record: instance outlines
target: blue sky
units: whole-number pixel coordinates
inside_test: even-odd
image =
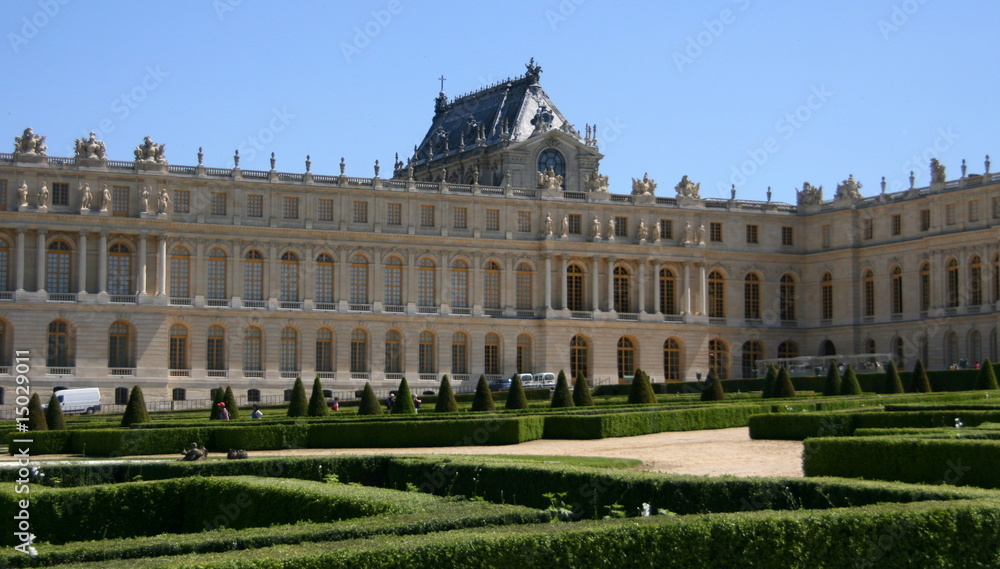
[[[576,0],[482,2],[383,0],[346,2],[233,0],[92,3],[79,0],[6,1],[1,21],[0,67],[6,77],[0,125],[4,153],[27,125],[48,138],[49,155],[70,156],[73,140],[97,129],[112,159],[129,160],[145,134],[164,145],[171,164],[195,164],[199,145],[204,148],[206,166],[231,167],[233,151],[239,147],[243,169],[266,169],[272,151],[279,171],[302,172],[307,153],[316,174],[335,174],[344,155],[348,175],[370,176],[376,158],[389,169],[395,152],[407,156],[429,127],[442,73],[450,98],[521,73],[531,56],[543,67],[541,85],[581,133],[585,123],[598,124],[603,173],[610,176],[611,192],[629,193],[630,179],[648,173],[659,182],[658,195],[670,195],[683,174],[700,183],[702,196],[728,197],[733,182],[741,199],[764,199],[769,185],[776,201],[795,201],[794,189],[805,181],[824,186],[828,200],[838,182],[852,174],[863,183],[862,194],[878,194],[880,177],[886,176],[889,191],[906,189],[911,168],[919,186],[928,184],[928,158],[937,157],[948,167],[948,179],[958,178],[962,159],[968,160],[970,174],[984,171],[984,154],[995,153],[993,171],[1000,171],[998,88],[1000,84],[1000,4],[994,0],[847,0],[835,3],[743,0],[631,2]]]

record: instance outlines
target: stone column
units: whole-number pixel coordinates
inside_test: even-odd
[[[646,313],[645,295],[647,286],[646,279],[646,262],[640,262],[638,280],[639,293],[638,298],[639,300],[638,313]]]
[[[79,267],[78,274],[78,293],[86,293],[87,271],[87,238],[88,232],[82,229],[79,233],[79,258],[78,263]]]
[[[16,264],[15,285],[18,292],[24,291],[25,263],[25,239],[24,235],[25,231],[22,227],[16,230]]]
[[[158,240],[157,263],[157,296],[165,296],[167,293],[166,279],[167,279],[166,255],[167,249],[167,235],[161,235]]]
[[[600,310],[599,305],[599,257],[594,255],[592,265],[592,309],[595,313]]]
[[[46,250],[45,245],[47,230],[37,230],[36,235],[36,289],[38,292],[45,293],[46,279]]]
[[[608,273],[606,278],[607,282],[607,309],[609,312],[615,310],[614,301],[614,265],[615,259],[612,257],[608,257],[607,262],[607,269]]]
[[[658,266],[654,261],[653,268],[653,281],[654,285],[653,287],[654,313],[659,314],[662,312],[660,288],[661,284]]]
[[[544,285],[545,289],[544,300],[544,306],[546,310],[552,309],[552,294],[551,271],[552,270],[551,263],[551,256],[547,254],[544,258]]]
[[[701,298],[700,299],[700,310],[702,315],[708,315],[707,306],[707,292],[706,269],[705,263],[699,263],[699,285]]]
[[[98,292],[101,294],[107,294],[107,280],[108,262],[107,239],[107,233],[102,231],[99,235],[99,268],[99,275]]]
[[[568,287],[567,283],[568,277],[568,256],[564,254],[561,257],[561,305],[563,310],[568,309]]]
[[[148,235],[145,233],[141,233],[139,238],[138,249],[138,257],[139,261],[138,265],[137,284],[137,294],[144,296],[147,294],[147,241]]]
[[[691,298],[690,275],[690,261],[684,263],[683,270],[683,310],[684,314],[691,314]]]
[[[348,262],[348,258],[346,249],[341,249],[339,257],[339,271],[340,282],[335,292],[338,300],[342,302],[348,302],[350,298],[349,295],[349,282],[350,268]]]

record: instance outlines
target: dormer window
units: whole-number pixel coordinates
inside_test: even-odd
[[[538,172],[549,174],[550,167],[555,175],[562,176],[562,179],[565,180],[566,169],[565,160],[561,153],[553,149],[546,149],[539,155],[538,162]]]

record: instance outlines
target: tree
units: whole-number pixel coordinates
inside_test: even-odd
[[[407,380],[404,375],[397,389],[396,395],[392,410],[392,415],[400,414],[411,415],[415,415],[417,412],[414,405],[413,397],[409,388]]]
[[[709,372],[706,381],[705,389],[702,391],[700,399],[702,401],[717,401],[725,399],[725,394],[721,382],[713,367]]]
[[[55,391],[50,398],[48,405],[45,411],[45,419],[49,430],[66,430],[65,419],[62,411],[61,404]]]
[[[649,380],[645,372],[637,368],[634,373],[633,379],[630,390],[628,400],[628,404],[640,404],[657,403],[656,397]]]
[[[594,406],[594,403],[589,385],[585,377],[582,372],[578,372],[573,391],[573,400],[575,405],[580,407],[587,406]]]
[[[515,373],[511,379],[511,384],[506,398],[505,408],[510,410],[525,409],[529,408],[523,385],[520,378],[520,374]]]
[[[928,375],[921,360],[918,357],[912,376],[910,390],[912,392],[931,392],[932,389]]]
[[[575,405],[564,370],[560,370],[555,388],[550,405],[553,408],[573,407]]]
[[[863,393],[855,372],[852,366],[848,364],[841,385],[841,395],[861,395]]]
[[[886,369],[886,393],[904,393],[902,382],[898,371],[893,361],[890,360]]]
[[[823,391],[823,396],[835,396],[840,394],[842,379],[840,375],[838,366],[836,362],[832,361],[829,365]]]
[[[308,415],[309,404],[303,382],[300,377],[297,377],[294,383],[287,413],[287,417],[303,417]]]
[[[127,427],[133,424],[144,423],[149,423],[150,419],[148,413],[141,388],[136,384],[131,390],[126,408],[122,418],[121,427]]]
[[[379,415],[383,414],[383,408],[370,383],[371,382],[366,382],[362,395],[358,411],[358,415]]]
[[[227,386],[224,393],[223,400],[230,416],[230,420],[237,420],[239,417],[239,410],[237,402],[231,386]]]
[[[45,410],[43,410],[38,392],[32,394],[28,404],[28,428],[29,432],[34,431],[42,431],[49,430],[46,418]]]
[[[772,389],[772,396],[776,398],[791,398],[796,396],[796,392],[792,381],[786,367],[782,366],[779,370]]]
[[[978,390],[994,390],[998,389],[998,384],[994,368],[991,361],[988,357],[982,364],[977,375],[976,388]],[[51,427],[52,422],[50,420],[50,429]]]
[[[762,398],[770,398],[774,397],[775,382],[777,381],[778,372],[776,367],[772,364],[768,366],[768,368],[764,380],[762,390]]]
[[[308,416],[320,417],[328,415],[330,410],[323,392],[320,378],[316,375],[308,405]]]
[[[435,413],[454,413],[458,411],[457,404],[447,373],[442,378],[438,393],[435,409]]]
[[[220,385],[215,391],[213,398],[212,407],[210,415],[210,420],[218,420],[221,408],[218,404],[224,402],[225,389]]]
[[[473,411],[491,411],[495,409],[494,401],[487,382],[484,375],[481,375],[478,382],[471,409]]]

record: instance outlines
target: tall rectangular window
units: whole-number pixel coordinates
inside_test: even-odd
[[[454,207],[453,210],[453,227],[456,229],[467,229],[467,207]]]
[[[793,227],[789,226],[783,226],[781,229],[782,245],[787,246],[794,246],[794,231]]]
[[[863,220],[863,239],[868,240],[873,239],[873,219],[867,218]]]
[[[486,209],[485,214],[485,229],[491,231],[495,231],[499,230],[499,209]]]
[[[247,195],[246,212],[247,217],[256,217],[258,218],[263,217],[263,195]]]
[[[420,227],[435,227],[435,205],[420,205]]]
[[[581,226],[581,214],[568,214],[568,233],[571,234],[577,235],[581,234],[582,227]]]
[[[714,242],[723,242],[722,231],[722,222],[710,222],[710,240]]]
[[[628,218],[625,216],[615,216],[615,227],[614,232],[616,237],[628,237]]]
[[[175,191],[173,209],[174,213],[190,213],[190,190],[179,190],[181,189]]]
[[[0,179],[0,209],[6,210],[7,204],[7,190],[8,188],[6,179]]]
[[[931,214],[930,209],[924,209],[920,211],[920,231],[925,232],[929,230],[931,225]]]
[[[61,206],[69,205],[69,183],[61,182],[52,183],[51,200],[51,204],[54,205],[63,205]]]
[[[210,210],[210,214],[216,216],[223,216],[227,215],[227,207],[226,192],[213,192],[211,195]]]
[[[368,205],[367,201],[354,201],[352,208],[352,219],[354,223],[368,223]]]
[[[893,236],[897,236],[901,235],[901,214],[893,214],[891,217],[891,233]]]
[[[517,231],[526,233],[531,232],[531,216],[530,211],[517,211]]]
[[[660,219],[659,222],[659,231],[661,239],[672,239],[672,220],[668,219]]]
[[[397,226],[401,225],[401,219],[402,203],[388,203],[386,206],[386,224]]]
[[[283,219],[298,219],[299,215],[299,197],[284,196],[283,201]]]
[[[968,222],[978,222],[979,218],[979,200],[972,200],[968,202]]]
[[[831,226],[828,224],[821,226],[821,244],[822,248],[826,249],[831,247]]]
[[[333,221],[333,216],[334,208],[332,199],[319,199],[318,206],[318,221]]]
[[[752,224],[748,224],[746,227],[746,242],[749,244],[756,244],[759,242],[758,235],[758,225]],[[713,241],[715,240],[713,237]]]
[[[947,225],[954,225],[956,222],[956,208],[955,204],[946,204],[945,209],[945,216]]]
[[[128,216],[129,212],[129,186],[112,186],[112,216]]]
[[[993,197],[992,200],[992,218],[996,219],[1000,218],[1000,197]]]

